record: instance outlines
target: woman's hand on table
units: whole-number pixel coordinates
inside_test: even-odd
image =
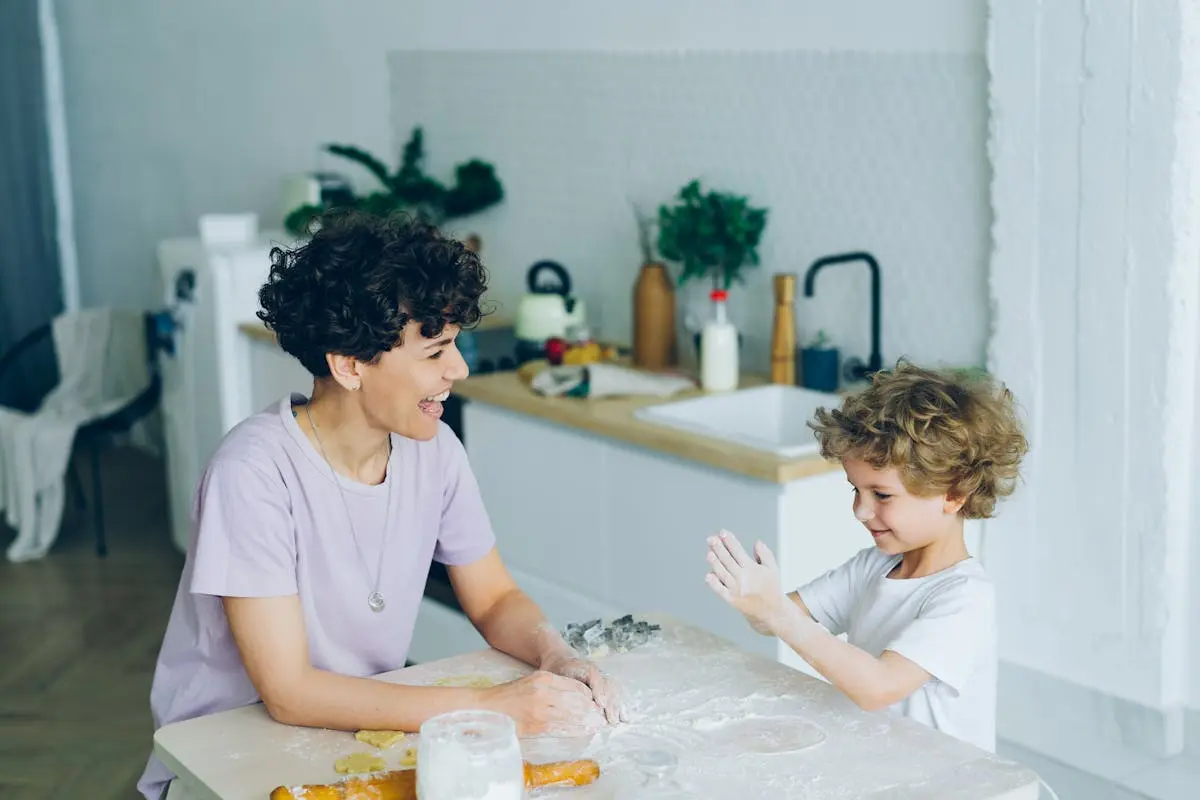
[[[538,670],[517,680],[483,690],[486,694],[488,707],[511,717],[516,723],[519,736],[537,736],[542,735],[568,737],[589,735],[604,724],[604,717],[597,708],[592,691],[578,680],[544,670]]]
[[[595,703],[610,725],[625,720],[625,716],[618,684],[602,672],[594,662],[576,656],[573,650],[566,649],[545,659],[541,665],[544,670],[579,682],[588,688]]]
[[[708,538],[709,549],[707,560],[711,571],[706,576],[707,583],[714,592],[741,613],[756,631],[765,635],[776,635],[776,628],[784,612],[786,599],[781,590],[779,569],[772,552],[764,543],[758,542],[753,556],[747,553],[735,535],[727,531],[721,531],[718,535]]]

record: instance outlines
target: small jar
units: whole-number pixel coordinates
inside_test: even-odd
[[[420,728],[417,768],[418,795],[423,800],[523,800],[525,793],[524,764],[513,719],[501,713],[479,710],[461,710],[436,716],[426,721]]]

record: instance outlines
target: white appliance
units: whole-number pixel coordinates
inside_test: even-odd
[[[238,327],[244,323],[262,325],[255,315],[259,307],[257,293],[270,272],[269,250],[275,244],[289,244],[293,239],[283,232],[264,233],[251,243],[206,246],[198,237],[162,240],[157,252],[167,307],[174,309],[174,352],[160,354],[163,381],[162,406],[172,538],[178,548],[186,552],[191,534],[192,503],[200,474],[222,437],[238,422],[253,413],[250,388],[249,339]]]

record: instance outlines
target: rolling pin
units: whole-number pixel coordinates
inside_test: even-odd
[[[270,793],[269,800],[417,800],[415,768],[377,773],[369,776],[349,778],[334,784],[318,784],[289,787],[279,786]],[[524,763],[525,786],[528,789],[553,786],[582,786],[594,782],[600,775],[599,765],[595,760],[586,759],[540,764]]]

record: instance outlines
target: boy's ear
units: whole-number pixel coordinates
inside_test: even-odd
[[[952,492],[945,496],[943,504],[943,513],[949,515],[957,515],[965,504],[967,497],[965,496],[960,497]]]

